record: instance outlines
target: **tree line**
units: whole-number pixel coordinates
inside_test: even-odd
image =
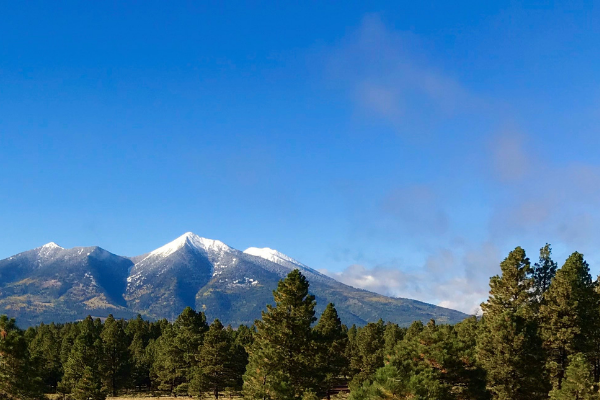
[[[187,307],[172,323],[166,320],[148,321],[140,317],[126,321],[109,317],[103,321],[90,317],[75,323],[40,325],[23,331],[7,316],[0,317],[0,399],[40,399],[47,393],[57,393],[67,400],[102,400],[109,396],[142,391],[199,397],[209,395],[217,399],[225,392],[251,399],[298,399],[311,400],[328,397],[341,388],[350,387],[350,400],[383,399],[448,400],[585,400],[600,399],[600,284],[591,277],[588,265],[580,253],[574,252],[560,269],[552,259],[550,245],[540,249],[539,261],[532,264],[521,247],[516,247],[501,264],[501,274],[491,278],[489,298],[482,305],[482,316],[469,318],[455,325],[415,322],[408,328],[380,321],[360,327],[343,325],[333,304],[329,304],[317,320],[315,313],[316,300],[310,293],[308,280],[296,269],[280,282],[274,293],[274,304],[268,306],[253,326],[225,327],[218,319],[209,324],[204,314]]]

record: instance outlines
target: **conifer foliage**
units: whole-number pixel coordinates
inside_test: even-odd
[[[575,252],[567,260],[563,266],[556,274],[544,296],[539,315],[541,327],[540,331],[547,354],[546,366],[550,376],[550,381],[554,389],[560,389],[568,364],[570,356],[579,353],[591,355],[594,348],[594,337],[598,336],[599,322],[600,297],[596,291],[596,284],[591,278],[588,265],[585,261],[582,254]]]
[[[300,398],[305,391],[317,389],[318,383],[316,379],[318,372],[315,367],[315,354],[314,335],[311,326],[316,319],[314,308],[316,304],[314,297],[309,294],[309,282],[298,270],[294,270],[284,280],[280,281],[277,289],[273,292],[275,305],[267,305],[267,311],[262,313],[262,319],[255,322],[256,330],[254,343],[249,350],[249,361],[244,380],[244,395],[249,398],[264,399],[285,399]]]
[[[522,248],[518,247],[500,264],[502,275],[492,277],[490,281],[490,298],[481,305],[483,312],[483,321],[477,344],[479,362],[487,372],[487,386],[495,400],[529,400],[543,397],[542,376],[536,376],[535,371],[543,371],[543,360],[533,312],[533,279],[528,278],[530,271],[530,262]]]

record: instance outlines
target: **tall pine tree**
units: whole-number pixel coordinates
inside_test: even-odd
[[[100,369],[103,359],[103,351],[99,325],[89,316],[79,324],[79,333],[74,342],[64,367],[64,374],[59,386],[59,390],[63,393],[72,393],[77,386],[77,395],[83,397],[87,387],[92,391],[88,394],[96,399],[100,396],[96,390],[97,387],[101,387],[102,383]],[[105,397],[105,391],[100,393]]]
[[[487,371],[487,387],[495,400],[529,400],[543,398],[547,393],[540,372],[543,368],[543,356],[533,313],[533,279],[528,278],[530,271],[530,262],[522,248],[518,247],[500,264],[502,275],[492,277],[490,281],[490,295],[488,300],[481,305],[483,312],[483,322],[478,338],[478,360]]]
[[[311,325],[316,320],[314,316],[315,299],[309,292],[309,282],[297,269],[289,273],[287,277],[279,282],[277,289],[273,292],[275,305],[267,305],[267,311],[262,311],[262,319],[255,322],[256,329],[255,340],[249,351],[249,361],[244,378],[244,394],[246,398],[261,399],[287,399],[300,398],[306,390],[315,390],[317,386],[314,361],[314,343]]]
[[[558,270],[549,288],[545,293],[539,314],[540,324],[540,331],[547,354],[547,369],[550,375],[551,384],[554,389],[560,389],[568,363],[569,357],[576,353],[583,353],[590,358],[594,350],[594,343],[593,339],[597,334],[599,318],[600,299],[589,271],[589,265],[585,262],[582,254],[575,252],[566,261],[562,268]]]
[[[316,334],[317,346],[317,354],[315,362],[319,370],[319,377],[321,389],[329,396],[331,388],[337,384],[339,384],[343,374],[347,367],[348,361],[345,355],[345,351],[347,344],[347,328],[342,324],[335,307],[333,303],[329,303],[323,312],[314,330]]]
[[[7,400],[27,400],[42,399],[42,382],[30,359],[27,342],[23,333],[17,326],[14,319],[9,319],[5,314],[0,317],[0,399]]]
[[[543,299],[543,294],[548,290],[557,270],[557,263],[551,259],[552,250],[550,245],[547,244],[540,249],[539,261],[535,264],[531,271],[531,275],[533,279],[534,292],[536,300],[540,303]]]
[[[204,338],[203,344],[199,347],[199,354],[197,355],[198,363],[193,375],[192,384],[193,382],[194,393],[200,394],[209,390],[217,400],[221,392],[226,388],[234,385],[235,375],[232,353],[232,338],[217,318],[211,325]]]
[[[113,316],[109,315],[104,324],[101,334],[101,338],[103,347],[102,362],[100,368],[102,375],[103,384],[112,397],[116,397],[118,390],[125,386],[129,382],[131,369],[128,338],[125,332],[123,320],[116,321]]]

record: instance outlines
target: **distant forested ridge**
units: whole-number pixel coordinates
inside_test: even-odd
[[[552,259],[550,245],[541,248],[538,262],[532,263],[521,248],[514,249],[501,264],[501,274],[490,279],[490,296],[482,305],[482,318],[472,317],[454,325],[415,322],[407,328],[382,320],[359,327],[343,325],[334,304],[328,304],[319,316],[315,313],[316,302],[305,275],[297,269],[290,272],[273,293],[273,301],[251,327],[243,325],[236,329],[215,320],[208,324],[205,313],[186,308],[172,323],[167,320],[147,321],[140,316],[127,320],[110,317],[103,321],[89,317],[74,323],[40,325],[22,330],[7,316],[0,317],[0,399],[40,399],[47,393],[60,393],[65,399],[94,400],[125,393],[145,392],[155,394],[202,396],[240,395],[248,399],[317,399],[348,391],[351,400],[375,399],[458,400],[583,400],[600,399],[600,286],[592,277],[582,254],[574,252],[559,270]]]

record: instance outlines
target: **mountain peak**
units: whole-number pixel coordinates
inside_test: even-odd
[[[233,249],[220,241],[201,237],[191,232],[187,232],[169,243],[151,252],[150,255],[161,256],[166,257],[187,245],[195,249],[203,251],[215,250],[218,251],[228,251]]]
[[[245,253],[254,256],[260,257],[278,264],[285,262],[291,263],[298,266],[305,267],[302,263],[276,250],[267,247],[263,248],[250,247],[243,252]]]
[[[41,247],[45,249],[63,249],[62,247],[58,245],[54,242],[50,242],[42,246]]]

